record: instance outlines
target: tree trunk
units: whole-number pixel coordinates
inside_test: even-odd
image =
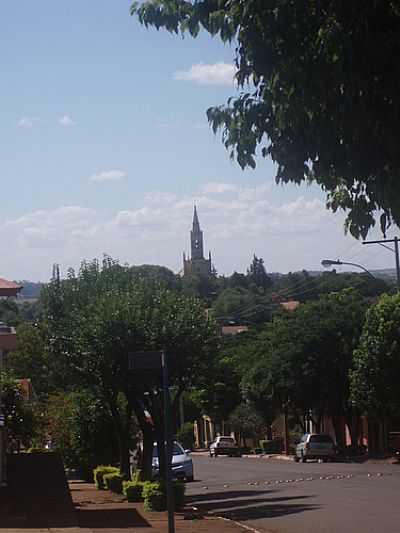
[[[340,423],[341,417],[336,416],[332,416],[332,424],[334,428],[337,446],[342,450],[345,446],[345,443],[343,437],[343,433],[342,428]]]
[[[123,475],[125,479],[130,480],[131,476],[130,469],[130,462],[129,441],[129,437],[126,432],[122,432],[122,434],[118,436],[119,455],[120,469],[121,474]]]
[[[152,456],[153,452],[154,436],[152,428],[147,425],[144,426],[146,427],[142,427],[143,439],[143,450],[141,468],[141,476],[143,481],[150,481],[152,478]]]
[[[143,437],[143,449],[141,457],[141,461],[139,466],[141,470],[141,476],[143,481],[149,481],[152,477],[152,458],[154,438],[154,428],[146,417],[144,411],[144,407],[140,401],[132,397],[131,401],[132,407],[136,415]]]
[[[127,479],[130,479],[130,465],[129,442],[129,434],[131,415],[131,408],[127,409],[125,424],[122,422],[120,413],[116,403],[115,398],[108,396],[107,400],[109,405],[112,418],[116,432],[118,446],[120,469],[121,474]]]

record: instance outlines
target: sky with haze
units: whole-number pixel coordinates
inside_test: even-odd
[[[163,31],[147,30],[129,15],[130,0],[69,0],[65,2],[50,0],[2,1],[0,28],[2,63],[0,139],[1,152],[0,181],[0,277],[46,281],[50,277],[53,263],[59,263],[62,271],[79,265],[80,261],[108,254],[126,264],[163,264],[178,273],[182,267],[182,251],[189,251],[189,235],[195,202],[204,234],[206,254],[211,249],[215,267],[221,275],[246,270],[254,253],[264,258],[267,271],[319,270],[321,258],[335,258],[360,263],[369,268],[394,267],[392,253],[376,246],[366,246],[343,234],[344,215],[326,211],[324,195],[317,187],[277,186],[274,182],[274,167],[271,161],[259,158],[256,170],[243,170],[229,158],[218,134],[214,136],[206,121],[206,108],[221,104],[237,92],[233,82],[234,49],[203,33],[196,40],[172,36]],[[381,237],[377,230],[370,237]]]

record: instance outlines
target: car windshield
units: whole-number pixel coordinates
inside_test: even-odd
[[[313,435],[311,436],[310,437],[310,442],[313,443],[329,443],[331,444],[333,442],[330,436],[328,435]]]
[[[185,454],[183,449],[178,443],[174,443],[173,446],[173,456]],[[153,458],[158,457],[158,448],[156,444],[154,444],[153,449]]]
[[[221,437],[220,439],[220,443],[221,442],[233,443],[234,441],[235,440],[231,437]]]

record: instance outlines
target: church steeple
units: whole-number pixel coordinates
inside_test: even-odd
[[[200,231],[200,226],[197,211],[196,205],[194,205],[193,225],[193,232],[198,231]]]
[[[200,225],[196,205],[194,206],[192,229],[190,233],[191,243],[191,257],[189,258],[184,254],[183,258],[184,268],[184,275],[210,276],[212,272],[211,255],[211,252],[208,259],[204,259],[203,239],[203,233],[200,227]]]
[[[204,259],[203,248],[203,232],[201,231],[197,211],[196,206],[194,206],[193,225],[191,233],[191,255],[192,259]]]

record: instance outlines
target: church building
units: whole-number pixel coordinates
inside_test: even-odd
[[[210,251],[208,259],[204,259],[203,242],[203,232],[201,231],[196,206],[194,206],[193,224],[191,232],[191,258],[187,258],[184,252],[183,257],[184,275],[210,276],[212,273],[211,252]]]

